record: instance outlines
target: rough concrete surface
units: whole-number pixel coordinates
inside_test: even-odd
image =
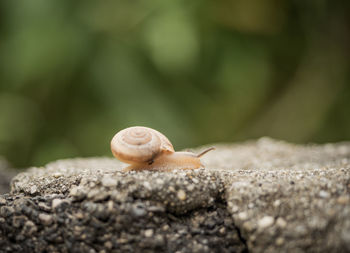
[[[343,143],[320,145],[296,145],[265,138],[255,141],[232,145],[215,145],[217,149],[202,158],[205,168],[194,170],[178,170],[170,172],[143,171],[139,172],[124,172],[120,169],[125,165],[112,158],[93,158],[62,160],[51,163],[42,168],[31,168],[12,179],[11,193],[0,196],[0,252],[22,251],[27,252],[350,252],[350,143]]]

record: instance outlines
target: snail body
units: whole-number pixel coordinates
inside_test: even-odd
[[[175,152],[175,151],[171,143],[162,133],[150,128],[136,126],[138,127],[130,127],[122,130],[114,136],[111,142],[111,149],[114,156],[121,161],[130,164],[125,170],[167,170],[165,171],[176,169],[196,169],[202,166],[200,159],[201,156],[213,149],[214,148],[209,148],[198,155],[191,152]]]

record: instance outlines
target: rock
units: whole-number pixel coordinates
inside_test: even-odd
[[[53,220],[52,216],[47,214],[42,213],[40,214],[39,214],[38,218],[39,218],[43,225],[50,225],[53,221]]]
[[[5,205],[6,203],[6,199],[2,197],[0,197],[0,205]]]
[[[319,197],[324,198],[329,198],[330,196],[330,194],[326,191],[321,190],[319,193]]]
[[[284,228],[287,226],[287,223],[283,218],[279,217],[276,222],[276,225],[279,227],[283,229]]]
[[[146,237],[152,237],[153,235],[153,230],[151,229],[147,229],[147,231],[146,229],[144,233]]]
[[[270,216],[265,216],[258,221],[258,226],[260,229],[264,229],[271,226],[271,224],[272,226],[274,222],[274,218]]]
[[[117,180],[114,179],[109,176],[110,175],[107,175],[103,176],[103,177],[101,181],[102,185],[106,187],[115,187],[117,184]]]
[[[72,187],[70,191],[69,195],[75,199],[77,201],[83,200],[87,195],[87,193],[83,187],[75,186],[76,187]]]
[[[60,199],[53,199],[52,204],[52,208],[55,209],[60,206],[60,205],[64,203],[64,200]]]
[[[177,193],[177,198],[182,201],[186,200],[186,192],[183,190],[179,190]]]
[[[93,158],[62,160],[51,163],[42,168],[32,168],[16,176],[11,183],[11,193],[0,196],[0,248],[7,252],[17,251],[44,252],[224,252],[350,252],[350,143],[318,145],[296,145],[265,138],[256,141],[232,145],[216,145],[216,150],[204,156],[202,160],[207,168],[190,171],[177,170],[170,172],[143,171],[139,172],[123,172],[121,163],[114,159],[106,158]]]
[[[142,203],[138,203],[138,204],[133,205],[131,210],[131,214],[135,217],[142,217],[146,215],[147,213],[146,208]]]
[[[15,211],[13,207],[9,206],[2,206],[0,209],[0,213],[1,217],[5,217],[4,218],[11,216]]]
[[[230,186],[226,192],[226,198],[228,205],[228,209],[233,215],[235,224],[239,229],[247,244],[248,250],[254,252],[293,252],[297,249],[301,251],[326,252],[346,252],[350,250],[350,243],[339,235],[339,231],[350,231],[350,204],[345,196],[349,196],[350,186],[350,143],[319,145],[295,145],[264,138],[255,143],[231,147],[230,151],[221,149],[215,151],[223,153],[225,162],[229,162],[229,153],[233,157],[230,162],[235,169],[227,169],[221,174],[226,186]],[[256,229],[248,224],[259,224],[262,229]],[[265,217],[278,217],[275,222]],[[250,203],[254,203],[254,207],[250,209]],[[214,167],[213,161],[209,160],[210,164]],[[215,159],[215,163],[222,163]]]

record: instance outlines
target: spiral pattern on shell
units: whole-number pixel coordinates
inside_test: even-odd
[[[141,163],[145,163],[150,161],[159,155],[163,153],[170,153],[174,152],[173,146],[170,142],[164,135],[159,132],[155,130],[150,128],[137,126],[138,127],[130,127],[120,131],[113,138],[111,142],[111,149],[114,156],[120,160],[127,163],[134,164]]]

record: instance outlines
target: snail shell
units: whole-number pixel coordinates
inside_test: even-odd
[[[161,133],[151,128],[138,126],[134,127],[130,127],[120,131],[114,136],[111,142],[111,149],[114,156],[121,161],[127,163],[132,164],[125,170],[162,170],[185,169],[196,169],[202,166],[200,161],[200,157],[214,148],[207,149],[198,155],[190,152],[175,152],[173,147],[169,140]]]
[[[153,160],[158,156],[165,153],[171,153],[175,152],[173,147],[169,140],[165,136],[159,132],[153,129],[145,127],[138,126],[134,127],[130,127],[120,131],[113,138],[111,142],[111,149],[114,156],[120,160],[127,163],[131,164],[146,163]]]

